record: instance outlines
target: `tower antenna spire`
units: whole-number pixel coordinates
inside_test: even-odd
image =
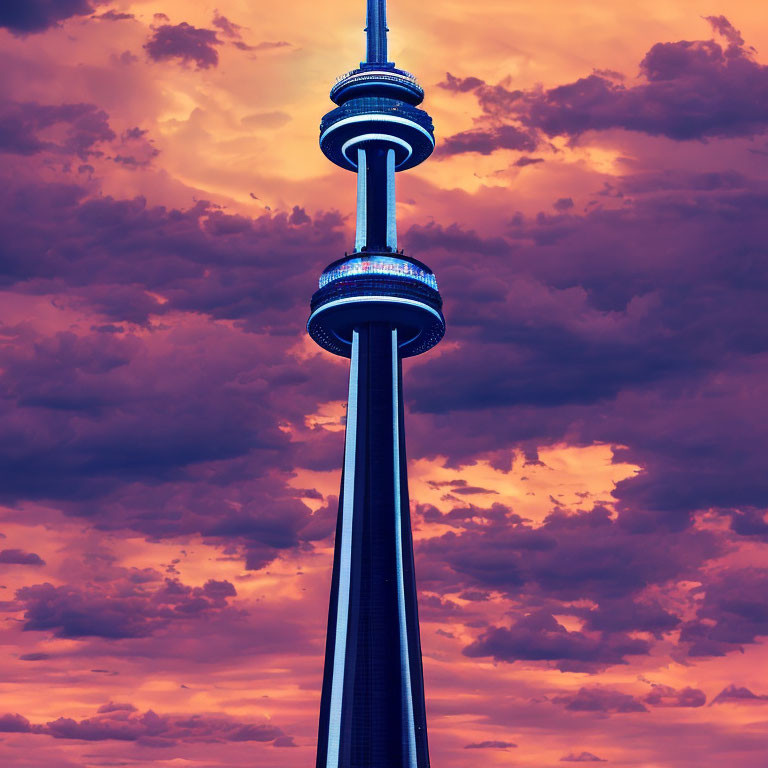
[[[388,29],[386,21],[386,0],[367,0],[367,24],[366,28],[367,38],[366,64],[387,64],[387,37]]]

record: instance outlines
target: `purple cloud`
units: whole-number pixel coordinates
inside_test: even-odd
[[[28,719],[18,714],[12,714],[8,714],[0,715],[0,732],[5,733],[29,733],[32,727]]]
[[[680,640],[688,645],[688,652],[691,657],[710,656],[721,656],[731,651],[742,650],[743,645],[751,644],[768,635],[768,569],[727,569],[706,582],[700,591],[704,591],[704,597],[699,605],[696,618],[683,625]]]
[[[176,59],[185,64],[195,63],[197,69],[207,69],[218,65],[219,57],[216,47],[220,42],[215,31],[203,28],[197,28],[185,22],[175,25],[165,24],[155,28],[144,47],[151,59],[158,61]]]
[[[653,684],[652,690],[643,699],[644,702],[655,707],[672,707],[695,708],[703,706],[706,702],[706,694],[699,689],[688,687],[678,690],[666,685]]]
[[[755,60],[752,51],[745,48],[740,34],[725,17],[708,17],[713,27],[729,44],[726,49],[713,40],[656,43],[640,63],[642,81],[629,86],[611,75],[596,72],[571,83],[550,89],[524,92],[508,90],[506,81],[492,87],[477,78],[457,78],[449,74],[441,86],[455,92],[475,92],[486,119],[514,121],[503,127],[522,132],[538,131],[545,136],[578,136],[586,132],[619,128],[682,141],[717,137],[754,136],[768,131],[768,68]],[[505,148],[500,126],[484,133],[483,153]],[[446,140],[449,147],[455,138],[461,147],[463,133]]]
[[[17,590],[16,597],[24,612],[24,631],[51,631],[55,637],[73,638],[96,637],[118,639],[147,637],[164,628],[171,622],[214,616],[226,610],[228,598],[237,595],[230,582],[209,580],[203,587],[189,587],[175,580],[167,579],[158,587],[114,581],[101,587],[87,586],[79,589],[73,586],[55,587],[48,583],[25,587]]]
[[[608,762],[589,752],[584,751],[577,754],[576,753],[572,753],[560,758],[560,762],[577,762],[581,763],[590,762]]]
[[[93,12],[93,8],[88,0],[5,0],[0,6],[0,26],[9,29],[13,34],[20,35],[42,32],[51,27],[57,26],[63,21],[74,16],[88,15]]]
[[[5,102],[0,105],[0,153],[23,155],[33,155],[45,151],[76,155],[82,159],[94,154],[102,154],[95,149],[96,144],[114,139],[115,135],[109,125],[107,113],[91,104],[74,104],[46,105],[29,102]],[[64,135],[57,141],[41,136],[44,130],[62,126]]]
[[[511,742],[494,740],[481,741],[483,742],[472,743],[465,745],[464,749],[498,749],[505,750],[518,747],[517,745]]]
[[[748,688],[731,684],[721,691],[712,701],[710,705],[720,704],[732,702],[749,704],[754,703],[760,703],[768,701],[768,695],[758,695],[754,693]]]
[[[90,741],[119,741],[136,742],[145,746],[171,746],[184,742],[189,743],[219,741],[242,742],[275,742],[279,739],[289,739],[282,729],[270,724],[244,723],[223,715],[159,715],[150,710],[144,713],[137,713],[134,707],[101,707],[96,716],[80,720],[64,717],[39,725],[33,725],[21,715],[8,714],[0,716],[0,732],[15,733],[33,733],[51,736],[55,739],[68,739]],[[284,742],[278,746],[288,746]]]
[[[710,16],[704,17],[710,24],[715,32],[725,38],[727,42],[737,47],[744,45],[744,40],[740,33],[730,22],[724,15],[718,16]]]
[[[487,517],[489,523],[458,534],[451,532],[423,543],[419,550],[428,558],[436,557],[449,566],[469,585],[498,589],[516,595],[523,584],[564,600],[589,599],[612,606],[614,600],[627,598],[639,593],[650,584],[660,584],[694,571],[704,562],[722,550],[715,537],[703,531],[688,531],[672,534],[665,531],[632,532],[613,519],[607,509],[598,507],[591,511],[573,515],[563,511],[552,512],[541,526],[533,527],[512,517]],[[586,618],[594,621],[594,628],[654,630],[658,632],[677,625],[671,616],[652,604],[630,605],[619,610],[614,620],[605,616],[605,611],[586,612]]]
[[[0,564],[11,564],[22,565],[41,566],[45,565],[45,561],[40,556],[35,553],[31,553],[18,549],[5,549],[0,552]]]
[[[538,142],[534,135],[512,125],[507,125],[489,129],[475,129],[452,135],[443,140],[439,146],[437,157],[448,156],[466,153],[476,153],[484,155],[488,155],[499,149],[507,149],[523,151],[532,151],[536,149]]]
[[[553,700],[557,703],[564,705],[566,710],[579,712],[595,712],[604,714],[631,713],[648,712],[647,708],[639,701],[632,696],[615,690],[600,686],[594,687],[583,687],[575,694],[555,697]]]
[[[463,93],[473,91],[477,88],[485,84],[483,80],[473,77],[460,78],[453,75],[449,72],[446,72],[446,79],[438,84],[439,87],[449,91]]]
[[[491,656],[498,661],[555,661],[557,667],[563,671],[595,671],[610,665],[624,663],[627,655],[646,655],[650,649],[648,642],[618,634],[593,637],[577,631],[570,631],[561,625],[549,613],[542,612],[522,617],[510,627],[493,627],[482,634],[478,639],[463,650],[464,655],[471,657]]]

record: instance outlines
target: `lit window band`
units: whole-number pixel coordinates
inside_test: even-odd
[[[336,280],[347,277],[365,275],[378,275],[402,277],[416,280],[438,291],[438,285],[434,275],[405,260],[383,256],[373,258],[367,259],[359,258],[351,259],[333,268],[322,273],[319,280],[319,287],[322,288]]]

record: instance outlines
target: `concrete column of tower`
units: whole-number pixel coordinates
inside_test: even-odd
[[[357,153],[357,205],[356,228],[355,251],[360,252],[367,246],[367,172],[366,151],[362,148],[358,148]]]
[[[366,251],[397,251],[395,176],[395,151],[384,142],[367,142],[367,148],[357,148],[357,207],[355,249],[357,252]]]
[[[387,218],[386,233],[386,244],[388,249],[392,251],[397,251],[396,203],[395,178],[396,178],[395,167],[395,152],[393,148],[388,148],[386,158],[386,214]]]

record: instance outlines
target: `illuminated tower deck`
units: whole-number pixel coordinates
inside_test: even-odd
[[[330,94],[337,107],[321,119],[320,148],[333,163],[357,175],[357,214],[354,253],[329,265],[321,275],[319,288],[313,296],[307,328],[312,338],[327,351],[350,359],[349,393],[343,468],[333,570],[316,768],[427,768],[429,764],[419,628],[406,470],[402,390],[402,359],[426,352],[443,338],[445,325],[435,276],[427,266],[398,250],[395,208],[395,175],[423,162],[435,148],[430,115],[418,108],[424,93],[413,76],[387,61],[386,0],[367,0],[367,61],[338,79]]]

